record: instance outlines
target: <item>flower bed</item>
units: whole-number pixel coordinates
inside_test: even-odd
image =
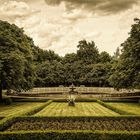
[[[46,130],[92,130],[111,131],[139,131],[140,129],[140,117],[132,117],[128,116],[130,117],[21,117],[17,118],[17,120],[4,131],[17,131],[22,130],[26,131],[43,130],[43,131]]]

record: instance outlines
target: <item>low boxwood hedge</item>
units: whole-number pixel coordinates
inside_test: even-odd
[[[27,124],[29,120],[29,124],[31,120],[31,122],[37,122],[35,121],[41,122],[39,121],[46,122],[44,121],[50,122],[63,123],[67,122],[76,123],[74,122],[83,123],[93,121],[98,121],[99,123],[99,125],[102,121],[105,122],[103,121],[107,121],[109,122],[114,120],[115,121],[123,121],[123,119],[126,123],[128,121],[129,123],[129,120],[134,122],[134,120],[140,120],[140,116],[87,116],[89,117],[82,116],[84,117],[79,116],[63,117],[65,116],[61,117],[63,116],[57,117],[58,116],[54,117],[44,117],[29,116],[25,116],[21,117],[16,117],[6,118],[1,121],[0,122],[0,131],[6,131],[7,129],[8,128],[13,124],[17,122],[21,122],[28,121],[26,122]]]
[[[21,115],[33,115],[40,111],[47,106],[53,102],[54,101],[50,100],[48,101],[44,104],[38,107],[32,109],[28,111]]]
[[[110,131],[20,131],[18,132],[3,132],[5,133],[0,132],[0,140],[139,140],[140,138],[140,131],[135,132],[131,132],[125,131],[126,132],[119,131],[115,132],[115,131],[108,132]]]
[[[78,98],[74,101],[77,102],[96,102],[98,100],[91,98]],[[53,102],[68,102],[67,99],[54,99]]]
[[[22,99],[22,98],[11,97],[14,103],[15,102],[46,102],[50,99],[42,98],[26,98],[26,97]]]

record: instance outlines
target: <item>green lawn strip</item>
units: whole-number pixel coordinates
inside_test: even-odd
[[[47,116],[51,116],[49,115],[51,112],[51,115],[54,111],[54,103],[51,104],[47,106],[47,109],[46,107],[44,108],[39,112],[34,115],[35,116],[42,116],[46,115]]]
[[[124,111],[125,110],[130,113],[133,113],[135,115],[140,115],[140,105],[137,103],[106,103],[109,105],[115,107]]]
[[[14,115],[8,116],[10,117],[5,117],[4,119],[0,120],[0,131],[1,131],[6,128],[10,125],[15,122],[16,118],[20,116],[33,115],[44,108],[45,107],[51,103],[52,103],[52,100],[48,101],[42,105],[29,109],[27,111]]]
[[[0,140],[18,140],[16,139],[25,140],[32,140],[30,139],[37,140],[41,140],[45,139],[50,140],[69,140],[94,140],[92,139],[97,140],[139,140],[140,138],[140,131],[135,132],[133,131],[127,132],[129,131],[85,131],[76,131],[72,130],[74,131],[27,131],[9,132],[0,132]]]
[[[74,107],[68,106],[68,103],[63,103],[65,102],[60,103],[59,101],[59,103],[53,102],[53,103],[42,110],[36,114],[34,115],[37,116],[86,116],[103,115],[119,115],[115,112],[113,112],[113,111],[106,108],[95,102],[94,103],[76,102],[76,106]]]
[[[103,106],[99,104],[98,105],[98,109],[102,111],[103,112],[105,113],[102,115],[109,115],[107,114],[112,115],[119,115],[119,114]]]
[[[98,103],[107,108],[121,115],[134,115],[136,114],[132,113],[119,109],[108,104],[99,100],[97,100]]]
[[[26,112],[26,111],[31,109],[35,107],[37,107],[44,104],[45,103],[14,103],[10,105],[0,106],[1,107],[0,116],[8,117],[11,116],[18,114],[20,114]]]

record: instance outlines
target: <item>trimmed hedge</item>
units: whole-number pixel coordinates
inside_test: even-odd
[[[134,132],[129,131],[131,132],[125,131],[126,132],[118,131],[119,132],[111,131],[112,132],[106,131],[29,131],[20,131],[18,132],[7,132],[1,133],[0,131],[0,140],[34,140],[68,140],[139,140],[140,138],[140,131]]]
[[[0,123],[0,131],[2,131],[10,126],[15,122],[17,121],[17,118],[13,116],[14,117],[7,117],[1,120]]]
[[[14,102],[46,102],[50,99],[45,99],[41,98],[43,99],[37,98],[23,98],[25,99],[11,97]]]
[[[44,104],[39,107],[34,108],[26,112],[24,112],[26,113],[21,115],[33,115],[40,111],[47,106],[53,102],[54,101],[50,100],[48,101]]]
[[[96,99],[88,98],[78,98],[74,101],[77,102],[96,102],[97,100]],[[69,102],[65,99],[54,99],[53,102]]]
[[[121,110],[110,105],[109,105],[102,101],[98,100],[97,101],[98,103],[107,108],[115,112],[120,114],[121,115],[136,115],[134,113],[130,113],[126,111]]]
[[[52,129],[53,123],[54,125],[59,125],[61,131],[61,126],[60,124],[73,123],[74,123],[73,125],[77,122],[78,124],[81,123],[80,125],[84,127],[85,128],[81,128],[74,126],[71,127],[76,129],[75,130],[79,129],[83,130],[87,130],[82,124],[85,124],[87,122],[91,122],[91,123],[95,121],[97,123],[96,121],[98,121],[99,124],[105,121],[109,122],[108,123],[113,121],[117,121],[121,122],[125,121],[127,126],[127,121],[128,123],[132,122],[139,123],[140,121],[140,116],[95,116],[83,117],[79,116],[65,117],[46,117],[26,116],[22,117],[15,117],[4,122],[3,121],[3,126],[1,123],[0,128],[1,131],[6,131],[9,127],[14,128],[14,127],[17,129],[13,130],[15,129],[11,130],[14,131],[26,130],[21,128],[24,128],[22,127],[21,127],[25,121],[25,127],[26,123],[29,124],[34,125],[36,122],[38,126],[39,125],[40,125],[39,128],[36,129],[32,126],[33,129],[30,130],[40,130],[40,129],[42,126],[42,124],[37,123],[39,122],[43,122],[43,127],[44,125],[44,123],[48,122],[50,124],[45,124],[48,125],[44,127],[47,127],[43,130],[49,129],[49,125],[50,125]],[[134,131],[133,130],[137,131],[139,130],[138,127],[140,126],[137,126],[137,129],[131,129],[130,127],[130,131]],[[14,126],[16,123],[21,122],[21,126],[20,124],[16,127]],[[123,129],[125,128],[121,129],[122,127],[121,125],[119,129],[118,128],[119,126],[116,128],[119,130],[125,130]],[[70,125],[67,129],[62,128],[64,130],[71,130],[69,129]],[[54,128],[55,130],[59,130],[58,128]],[[100,130],[103,130],[101,129],[99,127],[99,131]],[[10,126],[13,124],[13,127]],[[109,128],[110,131],[112,128]],[[135,127],[135,123],[133,126]],[[94,129],[94,130],[98,130],[98,129]],[[111,125],[107,126],[109,127]],[[90,130],[90,128],[87,129]],[[28,126],[27,129],[28,131]],[[107,129],[105,130],[108,130],[108,128]],[[114,128],[113,130],[115,130]],[[62,126],[63,128],[63,125]]]

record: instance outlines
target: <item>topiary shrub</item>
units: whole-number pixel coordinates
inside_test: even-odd
[[[3,103],[6,105],[8,105],[12,104],[12,99],[7,97],[3,99]]]

